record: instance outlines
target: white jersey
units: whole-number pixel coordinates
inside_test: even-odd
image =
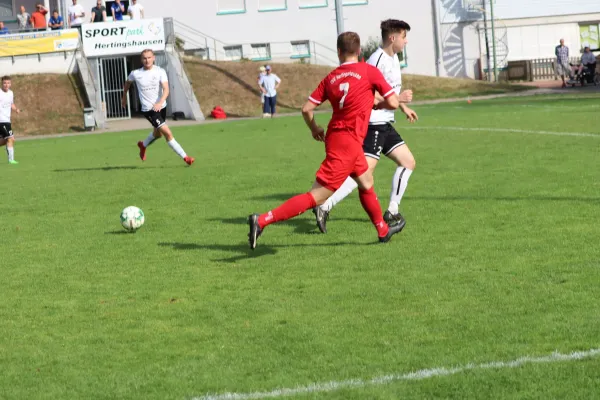
[[[368,63],[378,68],[382,73],[388,84],[392,87],[396,94],[400,94],[402,85],[401,66],[397,55],[390,56],[384,52],[382,48],[378,48],[370,57],[367,62]],[[370,125],[380,125],[395,121],[395,112],[391,110],[372,110],[369,122]]]
[[[151,69],[147,70],[143,68],[138,69],[131,72],[127,80],[134,83],[135,81],[142,107],[142,112],[146,112],[152,110],[155,104],[159,101],[162,96],[162,82],[168,82],[167,74],[165,70],[158,66],[154,65]],[[165,108],[167,104],[166,100],[161,108]]]
[[[11,90],[6,91],[0,90],[0,123],[11,123],[11,116],[12,106],[14,102],[14,96]]]

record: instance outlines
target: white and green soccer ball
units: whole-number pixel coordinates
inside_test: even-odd
[[[134,232],[143,226],[145,219],[144,213],[140,208],[133,206],[129,206],[122,210],[120,216],[120,220],[123,228],[130,232]]]

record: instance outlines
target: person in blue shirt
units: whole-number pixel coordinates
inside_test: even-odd
[[[125,12],[125,5],[120,1],[122,0],[115,0],[115,3],[112,4],[111,9],[113,20],[114,21],[122,21],[123,19],[123,15]]]
[[[48,26],[53,30],[57,30],[65,28],[64,27],[64,21],[62,17],[59,14],[58,10],[54,10],[51,17],[50,17]]]
[[[4,22],[0,21],[0,35],[10,34],[9,30],[4,26]]]

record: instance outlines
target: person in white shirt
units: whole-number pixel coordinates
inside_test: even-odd
[[[6,145],[6,148],[9,164],[19,164],[14,158],[14,137],[11,124],[11,111],[15,111],[18,115],[21,111],[14,103],[14,95],[11,89],[12,84],[10,76],[5,76],[1,78],[0,103],[0,146]]]
[[[72,5],[68,9],[69,19],[70,23],[70,27],[74,28],[75,27],[79,29],[81,28],[81,24],[85,21],[83,19],[85,16],[85,12],[83,6],[79,4],[77,4],[77,0],[72,0]]]
[[[145,140],[138,142],[139,151],[139,155],[142,161],[146,160],[146,150],[154,141],[162,136],[166,139],[167,143],[171,149],[181,157],[187,165],[192,165],[194,161],[194,157],[189,157],[173,136],[172,132],[166,123],[166,113],[167,99],[169,95],[169,87],[167,75],[165,70],[158,66],[154,65],[155,57],[153,50],[146,49],[141,54],[141,58],[143,67],[131,72],[124,86],[122,97],[122,104],[123,108],[127,108],[127,94],[134,82],[136,85],[142,109],[141,110],[146,118],[152,125],[154,129]]]
[[[266,74],[260,78],[259,83],[261,90],[264,95],[263,117],[271,117],[275,114],[276,110],[277,95],[277,91],[281,83],[281,79],[277,75],[272,73],[271,66],[267,65],[265,69]]]
[[[406,222],[399,210],[399,206],[407,187],[408,181],[416,165],[414,157],[408,147],[392,125],[395,121],[395,111],[374,109],[370,117],[368,131],[363,144],[363,150],[367,159],[367,163],[372,173],[375,168],[382,153],[396,163],[397,167],[392,182],[392,187],[389,206],[384,215],[384,219],[388,225],[400,225],[402,230]],[[408,121],[412,123],[418,120],[418,115],[404,104],[412,101],[412,90],[401,91],[402,83],[400,62],[397,55],[404,50],[407,43],[407,32],[411,29],[409,24],[403,21],[390,19],[382,22],[381,27],[383,45],[371,55],[367,62],[380,70],[387,81],[399,97],[400,109],[406,114]],[[322,205],[313,209],[317,221],[317,225],[322,233],[326,233],[326,223],[330,212],[334,206],[350,194],[357,186],[356,182],[350,176],[339,189]],[[376,104],[383,99],[380,94],[376,93]]]
[[[131,20],[137,20],[144,19],[144,7],[136,0],[132,0],[132,4],[130,5],[129,6],[128,11],[127,11],[130,16]]]

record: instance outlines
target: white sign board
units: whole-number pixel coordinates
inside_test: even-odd
[[[166,45],[163,19],[148,19],[144,20],[119,21],[104,23],[90,23],[82,25],[82,39],[84,52],[87,57],[110,56],[115,55],[140,53],[147,48],[156,51],[164,51]]]

